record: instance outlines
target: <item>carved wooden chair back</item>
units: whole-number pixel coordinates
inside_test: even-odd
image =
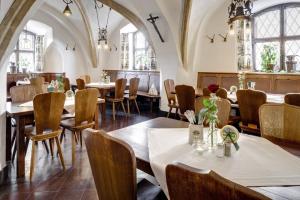
[[[71,89],[70,82],[69,78],[65,78],[67,77],[63,78],[64,90],[66,92],[70,90]]]
[[[288,93],[290,94],[286,94],[284,99],[286,104],[288,104],[296,106],[300,106],[300,93]]]
[[[300,107],[287,104],[265,104],[260,107],[259,111],[260,119],[261,133],[263,137],[273,139],[277,139],[289,142],[296,143],[300,144],[300,131],[299,127],[300,111]]]
[[[168,79],[164,81],[164,85],[166,92],[167,97],[168,99],[168,103],[171,104],[175,104],[176,102],[176,95],[171,93],[173,92],[171,91],[175,91],[175,85],[174,80],[170,79]]]
[[[89,159],[99,199],[103,199],[130,200],[137,199],[136,174],[136,161],[134,153],[130,146],[122,141],[119,140],[108,135],[102,131],[97,131],[90,129],[84,130],[84,138]]]
[[[15,86],[11,88],[10,87],[10,92],[12,103],[19,103],[23,102],[32,101],[34,98],[36,94],[36,91],[34,86],[30,85],[22,85],[18,86]]]
[[[113,98],[118,99],[123,99],[124,97],[124,92],[126,88],[127,80],[128,79],[123,78],[121,79],[117,79],[115,82],[115,97]]]
[[[78,90],[84,90],[85,88],[85,81],[83,79],[79,78],[80,79],[76,79],[77,87]]]
[[[227,99],[227,90],[224,88],[219,88],[216,93],[216,96],[221,97],[219,98]],[[210,96],[211,93],[208,88],[204,88],[203,91],[203,96]]]
[[[97,101],[99,93],[97,88],[91,88],[90,89],[78,90],[75,96],[75,126],[78,126],[85,122],[89,123],[88,124],[93,122],[94,120],[95,114],[97,107]]]
[[[35,88],[36,92],[36,94],[41,94],[47,92],[42,88],[44,88],[45,78],[43,77],[38,77],[34,78],[31,78],[30,80],[31,86],[32,84]]]
[[[130,79],[129,92],[129,96],[132,97],[136,97],[137,95],[139,85],[140,79],[138,78],[132,78]]]
[[[219,98],[216,103],[217,104],[218,112],[217,114],[218,118],[218,127],[221,128],[226,125],[228,124],[231,110],[231,104],[228,99]],[[197,98],[195,104],[195,112],[198,113],[203,107],[204,109],[203,101],[204,99],[208,99],[211,98],[207,96],[204,96]]]
[[[182,164],[173,164],[166,167],[166,173],[167,183],[169,194],[171,200],[193,199],[202,200],[229,199],[234,200],[265,200],[269,199],[269,198],[254,191],[248,188],[235,183],[222,177],[213,171],[195,169]]]
[[[57,93],[53,92],[55,93],[47,93],[36,95],[33,101],[34,111],[34,115],[36,127],[36,134],[43,134],[43,131],[47,130],[56,131],[60,129],[60,126],[61,116],[63,112],[65,99],[65,94],[63,93]]]
[[[84,80],[85,84],[87,84],[91,83],[91,77],[88,75],[82,75],[84,76],[80,76],[80,79]]]
[[[241,120],[244,125],[248,125],[248,123],[254,124],[258,126],[259,128],[259,113],[258,113],[260,106],[266,103],[266,101],[267,97],[265,93],[261,91],[249,90],[238,90],[236,96],[237,94],[237,99],[240,111],[241,119]]]
[[[178,102],[179,108],[181,114],[184,114],[185,111],[190,110],[195,110],[195,90],[192,86],[182,85],[177,85],[175,88],[176,93]]]

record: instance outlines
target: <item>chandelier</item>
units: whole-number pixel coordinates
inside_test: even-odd
[[[72,4],[73,2],[73,0],[63,0],[63,1],[66,5],[65,9],[64,9],[63,13],[65,16],[69,16],[72,15],[72,12],[69,6],[69,4]]]
[[[230,34],[232,35],[234,34],[234,30],[233,23],[238,20],[245,20],[246,22],[246,29],[250,29],[250,23],[249,23],[251,19],[252,13],[253,4],[253,0],[232,0],[232,1],[228,8],[229,19],[228,23],[230,27]]]
[[[98,38],[97,45],[98,49],[102,49],[112,51],[112,49],[115,49],[117,52],[117,48],[116,45],[112,44],[113,45],[108,44],[108,35],[107,37],[108,31],[108,27],[110,15],[112,8],[109,8],[108,15],[107,14],[107,19],[105,28],[101,28],[100,23],[99,13],[99,9],[103,8],[104,7],[102,3],[102,5],[98,5],[97,0],[94,0],[96,13],[97,14],[98,32]]]

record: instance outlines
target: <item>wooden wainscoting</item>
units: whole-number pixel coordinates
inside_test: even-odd
[[[285,94],[286,93],[300,93],[300,74],[292,73],[285,74],[277,73],[257,73],[254,72],[250,73],[246,73],[245,81],[244,86],[246,89],[246,82],[251,81],[256,82],[256,89],[271,93]],[[221,73],[215,72],[217,73],[209,72],[199,72],[198,77],[197,88],[204,88],[211,84],[217,84],[226,89],[229,90],[232,85],[238,86],[238,73],[227,73],[219,72]]]

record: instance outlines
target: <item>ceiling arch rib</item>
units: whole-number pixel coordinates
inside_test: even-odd
[[[78,8],[78,9],[80,13],[85,26],[86,30],[88,34],[88,42],[89,42],[91,58],[93,67],[96,68],[97,68],[97,62],[96,47],[94,42],[92,28],[91,29],[91,24],[88,17],[85,9],[81,1],[82,0],[75,0],[75,3]]]
[[[192,0],[184,0],[184,4],[182,21],[181,30],[181,40],[180,45],[181,53],[181,57],[184,69],[185,68],[187,68],[187,50],[188,32],[189,24],[191,12],[192,2]]]

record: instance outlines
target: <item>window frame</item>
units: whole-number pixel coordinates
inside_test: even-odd
[[[277,5],[267,8],[255,13],[252,18],[252,22],[253,26],[251,36],[252,34],[252,49],[253,69],[254,71],[260,71],[258,70],[257,70],[256,61],[256,51],[255,46],[257,43],[274,42],[279,42],[280,44],[280,57],[279,55],[280,64],[279,62],[280,67],[280,71],[285,69],[285,56],[286,58],[285,51],[285,42],[287,41],[296,40],[300,40],[300,35],[290,36],[286,36],[285,33],[285,9],[290,8],[300,8],[300,3],[284,3],[286,4],[281,4]],[[260,16],[268,12],[275,11],[275,10],[279,10],[280,14],[280,33],[279,37],[261,38],[256,38],[255,35],[256,29],[255,22],[255,18]]]
[[[148,41],[147,40],[147,39],[141,31],[135,31],[137,32],[133,32],[133,53],[132,51],[133,55],[133,69],[135,70],[137,69],[136,62],[136,51],[144,51],[144,53],[146,56],[150,46]],[[137,48],[136,46],[137,36],[138,34],[142,34],[144,36],[145,40],[145,48]]]
[[[33,54],[33,70],[35,70],[36,59],[35,55],[36,57],[36,36],[38,36],[34,33],[27,30],[22,30],[21,34],[20,35],[23,33],[29,35],[33,36],[34,40],[33,38],[33,50],[20,50],[19,41],[20,43],[20,36],[17,42],[16,46],[13,52],[14,54],[15,52],[16,58],[16,65],[19,65],[20,54],[23,53],[29,53]]]

